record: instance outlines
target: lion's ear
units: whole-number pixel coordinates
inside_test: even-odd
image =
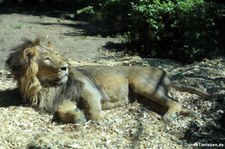
[[[37,49],[35,48],[28,48],[24,50],[23,55],[24,60],[28,63],[30,63],[34,58],[34,57],[38,55]]]
[[[54,47],[52,43],[50,42],[48,42],[47,45],[48,48],[53,49]]]

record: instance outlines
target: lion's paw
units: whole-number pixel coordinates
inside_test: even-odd
[[[163,120],[168,124],[173,122],[173,120],[174,122],[177,116],[174,112],[173,114],[166,114],[163,116]]]
[[[106,120],[102,119],[98,120],[91,120],[91,124],[102,126],[106,126],[108,124]]]

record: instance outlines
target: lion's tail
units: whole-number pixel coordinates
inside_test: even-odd
[[[212,96],[205,91],[203,91],[195,87],[187,85],[177,84],[179,83],[175,83],[171,85],[173,86],[172,87],[180,91],[189,92],[187,93],[195,94],[204,98],[208,98]]]

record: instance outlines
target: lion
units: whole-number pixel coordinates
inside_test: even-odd
[[[23,44],[13,49],[6,61],[6,66],[11,72],[17,82],[17,87],[22,97],[24,102],[28,102],[32,106],[36,107],[42,111],[46,111],[51,113],[61,121],[67,123],[84,123],[90,120],[99,122],[104,118],[103,114],[103,110],[115,108],[120,106],[124,106],[138,98],[142,98],[146,102],[153,102],[158,104],[167,110],[163,116],[164,120],[167,122],[171,121],[175,118],[177,114],[186,114],[191,112],[189,110],[182,108],[182,105],[173,99],[167,94],[172,87],[205,97],[209,96],[207,92],[202,91],[194,87],[171,83],[166,72],[154,67],[130,66],[82,66],[74,67],[69,65],[64,57],[60,55],[53,49],[51,45],[44,46],[39,39],[33,41],[26,39]]]

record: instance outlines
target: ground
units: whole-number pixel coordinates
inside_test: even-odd
[[[47,15],[36,15],[12,13],[0,14],[0,49],[1,53],[0,60],[0,149],[23,148],[48,148],[52,149],[69,148],[75,149],[80,148],[88,149],[97,148],[169,148],[214,148],[225,147],[225,124],[224,120],[225,102],[225,58],[218,58],[211,60],[206,60],[187,65],[182,64],[171,60],[159,59],[148,59],[137,56],[129,56],[125,54],[114,52],[106,48],[108,43],[116,43],[120,42],[120,38],[115,38],[96,36],[89,36],[85,34],[86,27],[92,27],[87,22],[70,19],[70,14],[66,17],[61,18],[57,17],[51,17]],[[41,113],[37,110],[26,105],[22,105],[19,101],[19,96],[15,93],[16,84],[13,80],[10,74],[4,67],[4,62],[11,49],[22,42],[23,37],[33,39],[39,36],[47,42],[51,41],[59,52],[69,59],[69,63],[75,66],[80,65],[129,65],[154,66],[164,70],[168,73],[173,82],[178,82],[195,86],[210,93],[214,96],[208,99],[204,99],[196,95],[191,94],[174,90],[170,91],[170,96],[182,103],[184,107],[196,111],[198,114],[197,118],[180,115],[175,119],[173,123],[167,124],[162,120],[161,116],[136,102],[127,106],[105,111],[104,112],[107,125],[94,125],[89,121],[85,125],[65,124],[52,122],[52,115]]]

